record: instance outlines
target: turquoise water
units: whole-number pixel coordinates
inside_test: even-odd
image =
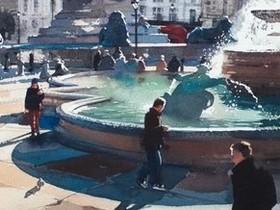
[[[171,92],[170,87],[173,79],[167,76],[152,74],[146,74],[133,77],[129,75],[94,76],[91,78],[85,78],[86,81],[90,81],[98,87],[98,91],[94,90],[94,94],[98,94],[110,97],[113,97],[111,101],[94,105],[89,107],[85,107],[81,110],[80,114],[99,119],[120,123],[124,122],[129,123],[142,124],[143,122],[144,116],[151,106],[155,98],[161,96],[166,92]],[[236,98],[232,97],[226,87],[222,85],[215,86],[217,87],[206,89],[213,94],[215,99],[213,106],[203,111],[200,119],[196,120],[188,120],[176,119],[169,116],[163,115],[163,122],[171,127],[211,128],[256,128],[265,126],[268,124],[273,126],[278,119],[278,113],[280,113],[280,109],[277,105],[271,104],[267,104],[261,108],[261,106],[256,104],[249,107],[239,106],[236,100]],[[79,78],[79,82],[83,82],[83,78]],[[264,107],[269,107],[265,109]]]

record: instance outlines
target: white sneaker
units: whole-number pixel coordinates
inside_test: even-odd
[[[138,183],[136,184],[145,189],[149,188],[148,187],[148,183],[145,181],[141,182],[139,181],[135,182]]]
[[[166,191],[165,185],[161,184],[156,184],[152,186],[152,189],[162,191]]]

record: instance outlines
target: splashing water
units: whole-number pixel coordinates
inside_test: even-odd
[[[218,43],[214,50],[205,50],[203,53],[205,56],[212,57],[211,62],[213,68],[210,73],[212,77],[222,77],[223,54],[223,50],[250,51],[259,51],[263,52],[272,51],[280,51],[280,36],[275,36],[272,34],[280,34],[280,23],[268,23],[255,17],[251,12],[253,10],[259,10],[280,9],[280,0],[250,0],[236,15],[233,19],[233,25],[231,31],[236,40],[238,40],[237,43],[233,43],[225,46],[225,43]]]
[[[251,98],[255,101],[255,104],[258,104],[259,102],[258,98],[256,97],[251,89],[251,88],[244,84],[237,81],[231,80],[227,80],[230,85],[234,88],[234,91],[238,94],[236,95],[241,95],[248,94],[250,97]]]
[[[280,33],[280,23],[268,23],[255,17],[251,12],[253,10],[271,10],[280,9],[280,0],[250,0],[237,14],[233,20],[234,24],[232,28],[232,32],[234,36],[238,41],[233,47],[232,49],[240,50],[245,51],[259,51],[276,50],[280,50],[280,37],[275,37],[267,36],[274,33]]]

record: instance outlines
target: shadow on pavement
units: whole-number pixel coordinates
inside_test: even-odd
[[[0,124],[16,123],[20,123],[22,121],[23,117],[23,113],[13,113],[15,114],[11,114],[1,115],[0,113]]]
[[[0,147],[3,147],[8,146],[14,144],[15,144],[24,140],[24,137],[26,137],[30,135],[32,133],[30,132],[23,134],[8,140],[9,141],[5,141],[0,143]]]
[[[202,200],[197,196],[189,196],[171,191],[181,180],[185,178],[188,171],[186,168],[167,165],[163,167],[163,183],[165,183],[168,190],[164,192],[139,188],[135,183],[137,172],[139,168],[139,163],[132,160],[123,159],[117,156],[98,152],[90,154],[65,147],[56,141],[57,137],[54,133],[50,132],[42,134],[34,139],[26,138],[24,141],[17,145],[12,154],[12,160],[22,170],[31,175],[42,179],[46,182],[59,187],[77,192],[84,193],[95,196],[120,201],[119,206],[115,209],[139,209],[150,204],[172,206],[204,204],[213,204],[218,202],[211,200]]]

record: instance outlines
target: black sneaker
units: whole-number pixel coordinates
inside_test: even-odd
[[[138,186],[143,187],[141,188],[147,189],[148,187],[148,183],[145,181],[142,182],[138,180],[136,182]]]

